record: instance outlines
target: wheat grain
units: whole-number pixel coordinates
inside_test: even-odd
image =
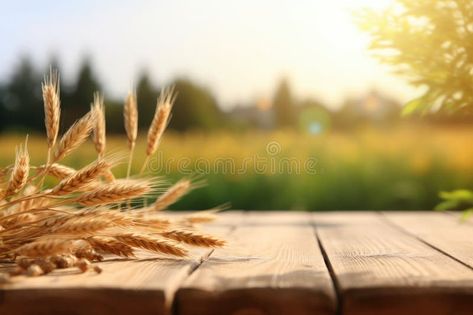
[[[77,261],[77,257],[73,255],[55,255],[50,257],[50,261],[54,264],[55,264],[57,268],[68,268],[74,266]]]
[[[7,220],[2,220],[2,221],[1,225],[5,228],[13,228],[19,225],[23,225],[29,222],[33,222],[36,218],[36,216],[32,214],[28,213],[23,213],[25,214],[20,214],[11,218]]]
[[[15,250],[15,254],[18,255],[30,257],[42,257],[54,255],[60,253],[72,253],[78,244],[72,240],[54,239],[48,238],[50,239],[43,239],[37,240],[27,244],[21,246]]]
[[[114,182],[116,178],[115,177],[112,171],[110,170],[112,169],[108,169],[108,171],[107,169],[103,175],[103,180],[104,178],[105,182],[110,183]]]

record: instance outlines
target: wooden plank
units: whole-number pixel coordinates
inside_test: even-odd
[[[70,270],[61,270],[42,277],[33,278],[19,277],[14,283],[0,286],[0,314],[19,314],[23,315],[60,314],[90,315],[109,314],[117,315],[142,314],[168,314],[174,292],[182,281],[212,252],[208,249],[193,249],[189,258],[183,259],[166,258],[140,252],[139,260],[112,259],[98,264],[104,271],[99,275],[93,273],[79,274]],[[221,219],[204,230],[221,235],[228,233],[241,217],[242,213],[234,212],[222,215]]]
[[[372,315],[376,314],[397,315],[416,315],[473,314],[473,271],[415,238],[391,226],[376,213],[327,213],[325,214],[314,214],[318,236],[332,271],[335,276],[343,315]]]
[[[184,315],[251,314],[335,314],[335,296],[331,280],[316,240],[310,215],[306,213],[252,213],[229,235],[229,245],[223,249],[219,249],[191,275],[177,292],[175,300],[176,314]]]
[[[404,230],[434,247],[451,256],[465,264],[473,268],[473,226],[470,221],[462,222],[457,214],[433,212],[387,212],[383,214],[386,219],[400,229]]]

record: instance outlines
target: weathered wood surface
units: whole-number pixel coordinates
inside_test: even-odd
[[[412,213],[408,212],[387,212],[383,214],[386,219],[400,229],[418,238],[441,251],[451,256],[465,264],[473,268],[473,223],[469,221],[462,221],[458,215],[452,213],[450,214],[435,212],[416,212]]]
[[[319,239],[335,276],[340,297],[340,306],[343,314],[355,315],[388,314],[418,315],[473,314],[473,270],[447,256],[416,238],[389,224],[377,213],[337,213],[335,214],[314,214]]]
[[[177,293],[176,300],[176,309],[179,314],[193,315],[246,314],[335,314],[335,295],[329,274],[318,246],[310,215],[305,213],[293,214],[258,214],[252,213],[232,232],[228,248],[216,250],[209,260],[203,263],[196,272],[192,274]]]
[[[221,215],[221,219],[210,227],[212,233],[223,235],[229,241],[226,248],[213,250],[195,250],[189,259],[181,260],[143,255],[139,261],[113,260],[100,263],[104,271],[100,276],[93,273],[78,274],[68,270],[37,278],[19,278],[14,283],[0,286],[0,314],[114,314],[230,314],[234,315],[283,314],[370,315],[374,314],[407,315],[473,314],[473,223],[460,223],[457,216],[444,213],[392,213],[342,212],[338,213],[250,212],[228,212]]]

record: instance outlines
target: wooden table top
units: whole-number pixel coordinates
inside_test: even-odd
[[[99,264],[103,269],[103,274],[79,274],[70,270],[57,271],[43,277],[31,278],[20,277],[11,284],[0,285],[0,314],[88,314],[134,315],[139,314],[231,314],[235,315],[290,314],[408,315],[473,314],[473,222],[460,223],[458,215],[447,213],[423,212],[346,212],[318,213],[288,212],[246,212],[232,211],[221,214],[219,220],[207,228],[210,231],[225,238],[229,242],[225,248],[214,250],[196,249],[188,259],[177,259],[143,255],[138,261],[115,259],[105,261]]]

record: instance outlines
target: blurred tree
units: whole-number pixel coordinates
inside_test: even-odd
[[[14,69],[3,90],[3,94],[2,101],[5,107],[4,112],[7,121],[9,125],[28,126],[35,130],[44,130],[43,120],[37,117],[43,117],[43,111],[41,93],[41,77],[37,74],[29,57],[23,56],[19,63]]]
[[[159,94],[159,90],[152,83],[148,73],[144,71],[140,74],[136,88],[137,96],[137,100],[139,115],[138,123],[141,128],[147,129],[149,126],[153,117],[156,106],[157,98]]]
[[[273,100],[273,109],[275,113],[276,126],[280,128],[294,127],[296,122],[296,117],[293,99],[288,81],[286,79],[282,79],[277,88]]]
[[[57,55],[53,54],[52,55],[51,54],[47,63],[46,69],[44,71],[45,74],[49,73],[49,71],[50,69],[57,70],[60,75],[62,72],[61,66],[60,63],[59,58]]]
[[[6,106],[5,102],[6,100],[6,89],[4,85],[2,84],[0,84],[0,132],[4,130],[7,127],[8,121]]]
[[[69,94],[64,99],[68,101],[63,101],[61,106],[62,108],[61,121],[62,119],[61,125],[65,128],[69,126],[77,119],[84,114],[90,109],[90,105],[93,99],[93,93],[101,91],[101,86],[93,71],[91,62],[89,58],[85,58],[80,66],[77,78],[75,83],[71,89]]]
[[[381,12],[367,10],[360,14],[360,26],[372,35],[371,48],[382,61],[395,66],[398,73],[405,75],[412,84],[426,87],[426,93],[406,104],[404,113],[420,112],[425,113],[433,110],[442,109],[450,111],[471,111],[473,103],[473,1],[457,0],[397,0],[396,4]]]
[[[396,4],[382,12],[366,11],[361,15],[361,27],[371,33],[372,39],[371,49],[375,50],[379,58],[383,61],[396,66],[397,71],[406,76],[412,84],[426,87],[426,92],[420,97],[409,102],[404,109],[404,113],[409,114],[415,112],[427,113],[435,110],[460,111],[465,113],[472,112],[473,105],[473,1],[457,0],[397,0]],[[436,209],[443,210],[461,207],[467,209],[465,213],[469,215],[473,213],[473,192],[465,190],[452,191],[439,194],[443,201]]]
[[[214,97],[209,90],[194,83],[186,79],[177,79],[173,84],[177,93],[176,101],[172,112],[172,116],[169,127],[174,130],[183,131],[191,129],[201,129],[210,130],[224,125],[224,115],[220,110]]]

